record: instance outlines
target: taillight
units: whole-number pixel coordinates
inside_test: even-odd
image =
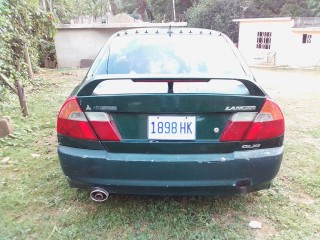
[[[285,130],[284,123],[284,118],[282,113],[278,105],[269,99],[267,99],[259,113],[245,112],[236,113],[232,116],[220,138],[220,141],[254,141],[275,138],[283,135]]]
[[[268,139],[278,137],[284,135],[285,129],[284,117],[278,105],[269,99],[267,99],[248,132],[244,137],[243,141],[251,141]]]
[[[65,102],[60,111],[58,116],[57,127],[57,131],[59,134],[75,138],[89,140],[102,140],[119,141],[121,138],[112,120],[107,113],[94,112],[90,112],[84,113],[80,107],[76,97],[71,97]]]
[[[94,140],[98,140],[87,120],[85,115],[81,109],[76,98],[77,97],[71,97],[65,102],[60,111],[58,116],[57,127],[57,131],[59,134],[75,138],[81,139]]]
[[[257,115],[257,113],[253,112],[239,112],[241,113],[237,113],[233,114],[220,138],[220,141],[241,141],[245,135],[248,131],[254,120]]]
[[[86,112],[86,116],[88,117],[89,121],[95,132],[98,136],[100,140],[119,141],[121,140],[121,137],[111,117],[107,113],[101,112]]]

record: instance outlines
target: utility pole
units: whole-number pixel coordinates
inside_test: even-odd
[[[51,13],[53,10],[53,1],[52,0],[48,0],[49,2],[49,7]]]
[[[172,0],[173,8],[173,12],[174,20],[173,18],[174,22],[176,21],[176,17],[175,4],[175,0]]]
[[[52,0],[42,0],[42,6],[45,12],[47,11],[47,4],[49,8],[50,13],[51,12],[53,11],[53,4]]]
[[[46,0],[42,0],[42,3],[44,11],[46,11]]]
[[[107,0],[108,10],[110,11],[111,15],[113,15],[113,11],[112,6],[110,2],[110,0]]]

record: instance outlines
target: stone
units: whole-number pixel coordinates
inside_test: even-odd
[[[2,138],[8,136],[10,134],[12,134],[14,129],[11,121],[10,118],[6,117],[2,117],[4,118],[0,118],[0,138]]]
[[[261,229],[262,227],[262,226],[261,222],[255,221],[250,221],[249,226],[250,228],[255,229]]]
[[[1,160],[2,165],[3,164],[7,164],[9,162],[10,158],[11,157],[5,157],[5,158]]]

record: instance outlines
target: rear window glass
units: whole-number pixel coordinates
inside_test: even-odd
[[[196,35],[173,35],[170,37],[167,35],[136,35],[132,36],[115,37],[109,47],[108,55],[103,58],[95,69],[94,75],[107,74],[209,74],[215,77],[228,78],[245,78],[246,76],[244,71],[236,56],[234,54],[231,48],[224,38],[220,36]]]
[[[97,86],[93,92],[93,95],[102,95],[125,94],[137,94],[168,93],[168,82],[135,82],[130,79],[124,79],[122,80],[107,80],[102,82]],[[235,80],[212,80],[208,82],[173,82],[173,93],[177,94],[188,93],[202,93],[225,94],[248,95],[249,93],[248,89],[240,82]]]

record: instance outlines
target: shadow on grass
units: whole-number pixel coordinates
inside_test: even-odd
[[[109,229],[110,239],[137,239],[204,239],[250,239],[251,234],[250,230],[247,226],[248,222],[247,218],[256,204],[259,204],[260,193],[256,193],[244,195],[189,197],[157,196],[147,196],[127,195],[111,194],[108,200],[102,203],[93,202],[89,197],[89,191],[83,190],[71,190],[74,194],[67,195],[65,201],[64,205],[72,206],[72,210],[68,211],[68,217],[63,221],[74,224],[78,227],[84,228],[90,225],[90,232]],[[86,235],[88,238],[91,234]]]
[[[246,212],[252,203],[253,204],[259,202],[259,197],[262,193],[254,193],[243,195],[230,195],[208,196],[159,196],[149,195],[145,196],[137,195],[111,194],[105,202],[97,203],[90,199],[88,190],[82,190],[78,189],[73,197],[74,200],[93,206],[98,210],[111,209],[126,209],[125,213],[129,215],[134,215],[139,208],[139,213],[143,215],[150,213],[150,210],[163,214],[170,213],[174,213],[181,214],[186,213],[189,215],[194,215],[207,210],[211,213],[222,213],[228,211],[237,211]]]

